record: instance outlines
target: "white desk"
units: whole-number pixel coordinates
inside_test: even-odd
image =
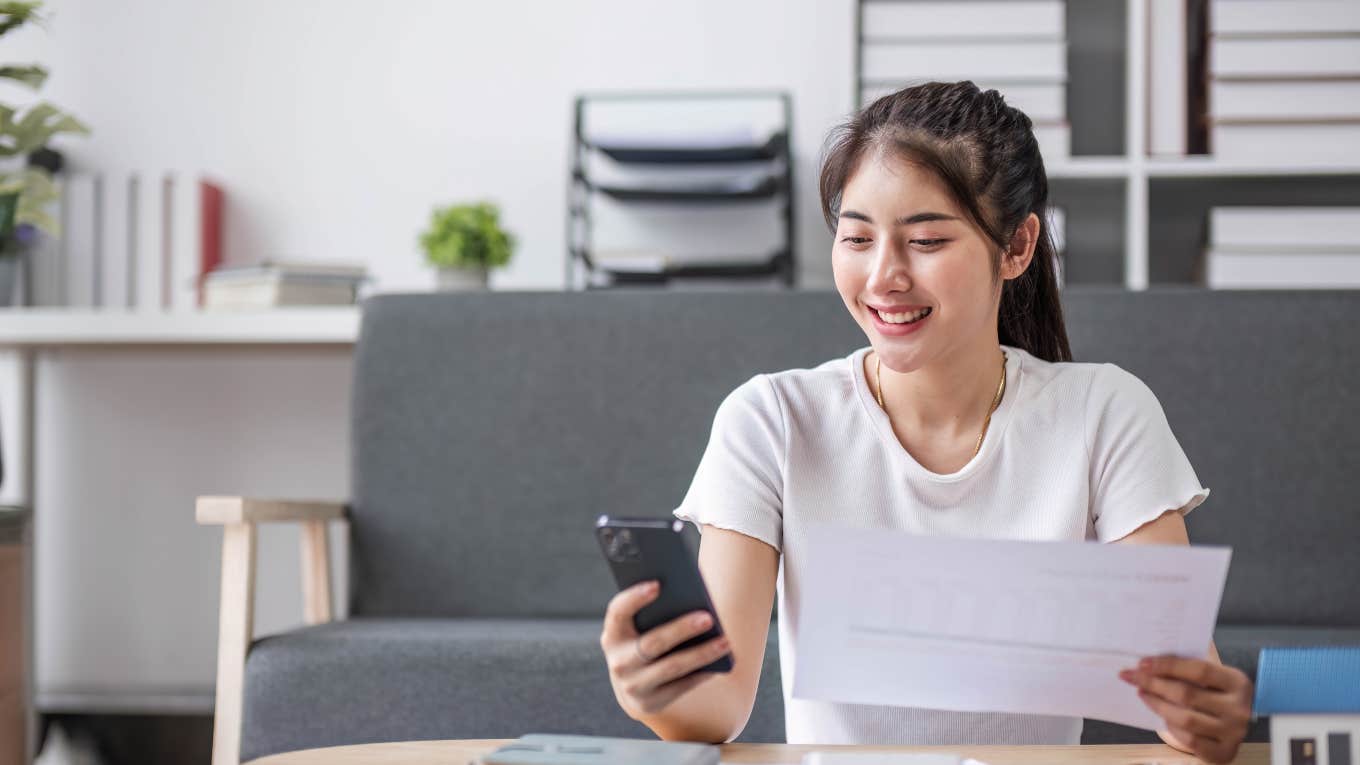
[[[358,308],[316,308],[244,313],[157,314],[49,309],[0,309],[0,430],[5,438],[6,481],[3,500],[34,507],[34,655],[29,657],[32,696],[39,711],[209,713],[215,665],[218,536],[193,525],[192,497],[201,493],[243,493],[342,499],[347,492],[350,354],[360,326]],[[261,540],[260,565],[264,580],[279,583],[260,593],[259,618],[264,633],[300,624],[297,550],[291,529],[270,529]],[[336,538],[338,581],[343,610],[344,548]]]
[[[64,346],[99,345],[109,346],[204,345],[350,345],[357,339],[359,316],[358,308],[295,308],[255,312],[211,313],[139,313],[108,311],[54,309],[18,309],[0,310],[0,347],[39,349]]]

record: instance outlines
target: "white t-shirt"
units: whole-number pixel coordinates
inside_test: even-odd
[[[792,698],[800,598],[804,578],[817,574],[804,568],[809,529],[817,522],[899,530],[925,535],[1026,540],[1117,540],[1172,509],[1187,513],[1207,497],[1151,390],[1133,375],[1112,364],[1048,363],[1017,348],[1006,347],[1008,385],[978,454],[956,473],[941,475],[926,470],[903,448],[865,382],[863,363],[868,347],[816,367],[755,376],[731,393],[717,410],[709,443],[676,517],[746,534],[781,551],[778,593],[780,648],[787,740],[795,744],[902,744],[906,745],[1023,744],[1079,744],[1081,718],[826,703]]]

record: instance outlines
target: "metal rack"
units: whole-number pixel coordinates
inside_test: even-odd
[[[775,280],[790,288],[795,284],[794,225],[794,182],[791,144],[792,105],[789,93],[772,91],[620,93],[580,95],[575,99],[567,224],[568,253],[566,283],[576,289],[624,286],[670,286],[680,281],[708,283],[742,280]],[[622,206],[648,205],[680,210],[749,205],[754,202],[776,200],[782,237],[764,253],[730,253],[669,263],[663,258],[645,268],[619,268],[602,261],[596,248],[595,203],[601,195]],[[783,123],[765,139],[701,145],[686,145],[660,140],[653,142],[615,142],[587,134],[587,108],[600,102],[673,103],[681,101],[712,102],[715,109],[736,101],[777,101]],[[606,161],[619,167],[666,172],[698,168],[708,170],[741,167],[759,167],[745,179],[701,180],[675,178],[641,186],[617,183],[597,177],[592,171],[592,161]]]

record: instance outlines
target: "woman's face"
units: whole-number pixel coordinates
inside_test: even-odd
[[[885,365],[898,372],[910,372],[952,352],[986,342],[997,343],[996,314],[1002,283],[995,275],[992,253],[997,246],[974,228],[933,173],[885,154],[867,154],[845,184],[833,250],[833,270],[836,286],[850,312]]]

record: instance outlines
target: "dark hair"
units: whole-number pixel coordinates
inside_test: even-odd
[[[1072,360],[1056,282],[1056,257],[1045,214],[1048,201],[1047,177],[1029,117],[1007,104],[997,90],[981,91],[972,81],[953,83],[930,83],[909,87],[874,101],[831,133],[819,173],[822,211],[830,228],[835,229],[845,183],[868,151],[889,151],[934,173],[979,230],[1005,252],[1016,230],[1034,212],[1040,219],[1040,231],[1034,257],[1024,274],[1003,284],[998,317],[999,342],[1023,349],[1049,362]],[[1000,251],[993,251],[993,266],[999,274]]]

